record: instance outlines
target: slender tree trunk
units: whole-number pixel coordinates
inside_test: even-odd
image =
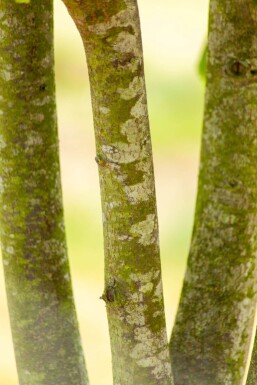
[[[257,226],[257,126],[257,46],[256,41],[257,13],[256,2],[249,0],[211,0],[210,5],[207,74],[207,84],[201,159],[197,202],[192,241],[183,290],[171,341],[171,348],[175,385],[238,385],[243,383],[253,326],[256,304]]]
[[[88,383],[85,369],[73,299],[65,239],[59,164],[55,98],[53,46],[52,0],[32,1],[28,4],[19,4],[10,0],[1,0],[0,5],[0,158],[0,201],[1,243],[10,318],[20,385],[84,385]]]
[[[255,340],[253,348],[252,355],[250,363],[249,371],[248,373],[246,385],[256,385],[257,383],[257,341],[255,336]]]
[[[171,384],[171,368],[167,342],[163,302],[161,271],[159,254],[158,229],[151,144],[147,111],[139,17],[136,0],[126,0],[102,1],[90,0],[85,1],[63,0],[66,5],[80,32],[85,48],[88,63],[95,129],[97,154],[96,158],[99,168],[103,216],[105,259],[105,290],[102,297],[106,302],[112,351],[114,384],[133,385]]]

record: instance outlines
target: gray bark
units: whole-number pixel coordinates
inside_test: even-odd
[[[102,297],[106,303],[111,343],[114,385],[143,385],[172,384],[171,369],[167,340],[164,314],[156,205],[151,143],[147,110],[140,29],[137,5],[136,0],[92,1],[63,0],[78,28],[84,44],[88,63],[94,119],[97,152],[96,159],[99,169],[103,217],[105,261],[105,289]]]
[[[32,1],[28,4],[21,4],[8,0],[1,0],[0,7],[0,194],[1,245],[12,333],[20,385],[84,385],[88,384],[73,299],[65,239],[58,148],[55,99],[53,44],[53,18],[52,0]]]
[[[175,383],[179,385],[237,385],[244,384],[256,306],[257,258],[257,145],[256,137],[257,105],[257,52],[256,31],[257,15],[256,2],[249,0],[211,0],[210,4],[206,96],[198,192],[193,233],[187,269],[178,312],[171,340],[171,350]]]

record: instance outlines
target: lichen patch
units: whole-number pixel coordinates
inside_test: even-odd
[[[152,182],[148,177],[144,175],[143,182],[134,185],[128,186],[124,185],[124,190],[129,199],[132,205],[133,204],[137,204],[137,203],[146,201],[150,199],[153,193],[153,187]]]
[[[41,66],[46,69],[50,67],[53,63],[52,55],[49,55],[49,54],[45,56],[41,61]]]
[[[155,299],[154,297],[153,301],[155,302],[157,299],[157,301],[161,301],[162,299],[163,288],[162,287],[162,281],[160,278],[160,280],[156,286],[154,294]]]
[[[135,117],[135,118],[139,118],[143,116],[146,117],[148,116],[147,107],[145,97],[145,95],[142,95],[138,100],[134,106],[132,107],[131,111],[131,115]]]
[[[43,140],[42,138],[39,134],[35,132],[31,132],[29,137],[28,138],[26,142],[26,146],[28,147],[39,146],[43,144]]]
[[[145,134],[145,126],[142,122],[138,121],[135,120],[137,119],[128,119],[127,121],[121,124],[121,133],[126,136],[129,142],[132,143],[136,142],[136,141],[140,142],[144,136]]]
[[[122,99],[127,100],[133,99],[134,98],[142,92],[142,89],[144,89],[144,79],[141,77],[135,76],[129,85],[129,87],[127,88],[118,88],[117,91],[120,95]]]
[[[129,6],[125,9],[120,11],[116,14],[111,17],[108,21],[101,23],[97,23],[93,25],[88,26],[88,30],[98,35],[102,35],[106,34],[109,29],[116,27],[125,27],[130,26],[134,27],[135,21],[135,8]]]
[[[130,163],[136,161],[140,156],[141,152],[141,148],[140,143],[130,143],[120,142],[116,142],[112,144],[115,147],[116,151],[114,152],[106,151],[107,155],[108,153],[107,159],[113,162],[126,164],[124,163]],[[101,147],[106,150],[106,146]]]
[[[154,214],[149,214],[144,221],[142,221],[131,226],[131,227],[130,231],[133,236],[137,236],[139,237],[138,242],[143,245],[145,246],[149,245],[155,241],[156,237],[155,231],[157,227],[156,219],[156,215]]]
[[[137,282],[147,283],[157,278],[160,274],[160,270],[154,270],[146,273],[134,273],[130,274],[130,279],[131,277],[132,281]]]
[[[6,147],[6,143],[4,139],[4,136],[2,135],[0,135],[0,150],[2,150]]]
[[[167,337],[166,334],[166,330],[164,329],[157,333],[152,333],[150,329],[146,325],[145,327],[135,328],[135,340],[139,341],[132,350],[130,354],[131,357],[136,360],[137,365],[143,367],[149,367],[153,368],[152,373],[155,378],[159,379],[164,378],[168,375],[171,376],[171,366],[169,361],[169,357],[168,350],[166,342]]]
[[[35,114],[31,115],[31,119],[36,122],[42,122],[45,118],[44,114],[40,113],[33,113]]]
[[[100,106],[99,109],[99,110],[102,114],[106,115],[110,113],[110,109],[104,106]]]
[[[152,282],[149,282],[144,285],[142,285],[139,287],[139,291],[143,293],[147,293],[152,291],[153,287],[154,286]]]
[[[117,238],[122,241],[128,241],[133,240],[133,237],[132,237],[128,235],[118,235],[118,237]]]
[[[9,254],[13,255],[14,254],[14,250],[13,246],[7,246],[5,251]]]
[[[6,69],[8,68],[4,69],[1,69],[0,74],[0,76],[3,80],[7,82],[11,80],[12,76],[10,69]]]
[[[44,96],[46,97],[34,99],[32,102],[33,105],[38,106],[43,106],[52,102],[52,98],[48,95]]]

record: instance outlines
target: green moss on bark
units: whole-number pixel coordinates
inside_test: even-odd
[[[256,305],[257,207],[257,157],[256,126],[257,112],[256,59],[257,55],[256,34],[256,8],[251,1],[210,0],[210,5],[206,96],[200,170],[195,220],[187,269],[178,312],[171,340],[171,350],[175,383],[179,385],[236,385],[244,382],[253,326]]]
[[[13,1],[2,0],[0,6],[0,160],[0,201],[1,243],[9,311],[19,379],[20,385],[47,385],[66,384],[87,385],[87,380],[73,299],[64,230],[56,119],[53,46],[52,0],[33,1],[29,4],[19,4]]]
[[[103,216],[105,260],[105,290],[102,297],[106,302],[112,350],[114,384],[132,385],[139,384],[144,385],[171,384],[172,380],[165,325],[158,240],[158,229],[152,157],[143,70],[143,63],[139,21],[136,0],[94,1],[85,1],[63,0],[66,5],[80,32],[85,48],[88,63],[94,119],[97,158],[100,180]]]

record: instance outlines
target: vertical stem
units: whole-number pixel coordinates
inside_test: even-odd
[[[246,379],[247,377],[246,384],[247,385],[256,385],[257,381],[257,341],[256,332],[255,334],[255,338],[254,342],[251,356],[249,362],[250,360],[249,370],[247,374],[246,372]]]
[[[19,380],[21,385],[84,385],[88,384],[73,299],[65,239],[58,148],[55,96],[53,44],[53,17],[52,0],[32,1],[28,4],[18,4],[14,1],[1,0],[0,7],[0,151],[0,201],[1,243],[8,302]]]
[[[189,259],[180,303],[171,341],[171,349],[175,384],[180,385],[238,385],[243,383],[253,326],[256,304],[257,228],[257,126],[257,49],[256,38],[257,16],[256,2],[249,0],[210,0],[207,76],[207,83],[201,159],[196,213]]]
[[[96,160],[99,168],[103,216],[105,260],[105,290],[102,297],[106,303],[111,343],[113,368],[114,384],[131,385],[171,384],[171,368],[168,349],[164,314],[155,191],[151,144],[147,108],[139,18],[136,0],[90,0],[77,2],[73,0],[63,0],[66,5],[80,32],[86,51],[91,89],[97,152]]]

